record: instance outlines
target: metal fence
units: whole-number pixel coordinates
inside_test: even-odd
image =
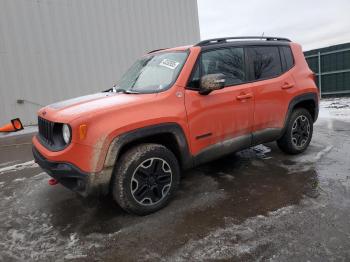
[[[308,63],[310,68],[316,73],[317,77],[317,84],[320,90],[321,95],[341,95],[350,94],[350,43],[345,43],[347,44],[342,44],[319,49],[311,50],[304,53],[306,59]]]

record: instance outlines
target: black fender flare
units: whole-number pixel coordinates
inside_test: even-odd
[[[130,143],[140,139],[162,134],[170,134],[175,138],[179,152],[178,159],[182,168],[187,169],[193,167],[193,158],[190,152],[186,137],[183,130],[178,123],[164,123],[163,124],[159,124],[145,127],[133,130],[120,135],[114,138],[109,147],[105,161],[104,168],[114,166],[118,158],[119,158],[121,149],[126,145]]]
[[[315,92],[309,92],[311,93],[307,93],[299,95],[295,97],[290,101],[285,119],[284,125],[282,130],[281,135],[285,134],[284,133],[290,118],[293,110],[295,107],[295,106],[301,102],[311,100],[314,102],[315,106],[315,112],[313,116],[314,121],[315,123],[318,117],[319,109],[318,94]]]

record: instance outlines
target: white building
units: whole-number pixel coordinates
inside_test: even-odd
[[[108,89],[135,60],[143,54],[154,49],[190,44],[200,41],[197,7],[197,0],[0,0],[0,125],[16,117],[20,117],[25,124],[35,124],[37,120],[36,111],[41,107],[54,102],[99,91]]]

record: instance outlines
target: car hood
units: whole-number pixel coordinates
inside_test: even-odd
[[[145,102],[154,98],[157,94],[127,94],[117,93],[103,92],[79,97],[59,102],[49,105],[39,110],[38,115],[42,117],[51,121],[56,122],[68,123],[80,117],[90,117],[103,112],[110,109],[117,110],[120,108],[136,105],[136,104]]]

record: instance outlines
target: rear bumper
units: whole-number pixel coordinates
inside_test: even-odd
[[[82,171],[77,167],[69,163],[61,162],[56,162],[50,161],[40,154],[38,150],[33,146],[32,149],[34,158],[36,163],[53,178],[55,179],[64,186],[73,191],[76,192],[85,197],[94,193],[97,191],[93,184],[95,173],[87,173]]]

